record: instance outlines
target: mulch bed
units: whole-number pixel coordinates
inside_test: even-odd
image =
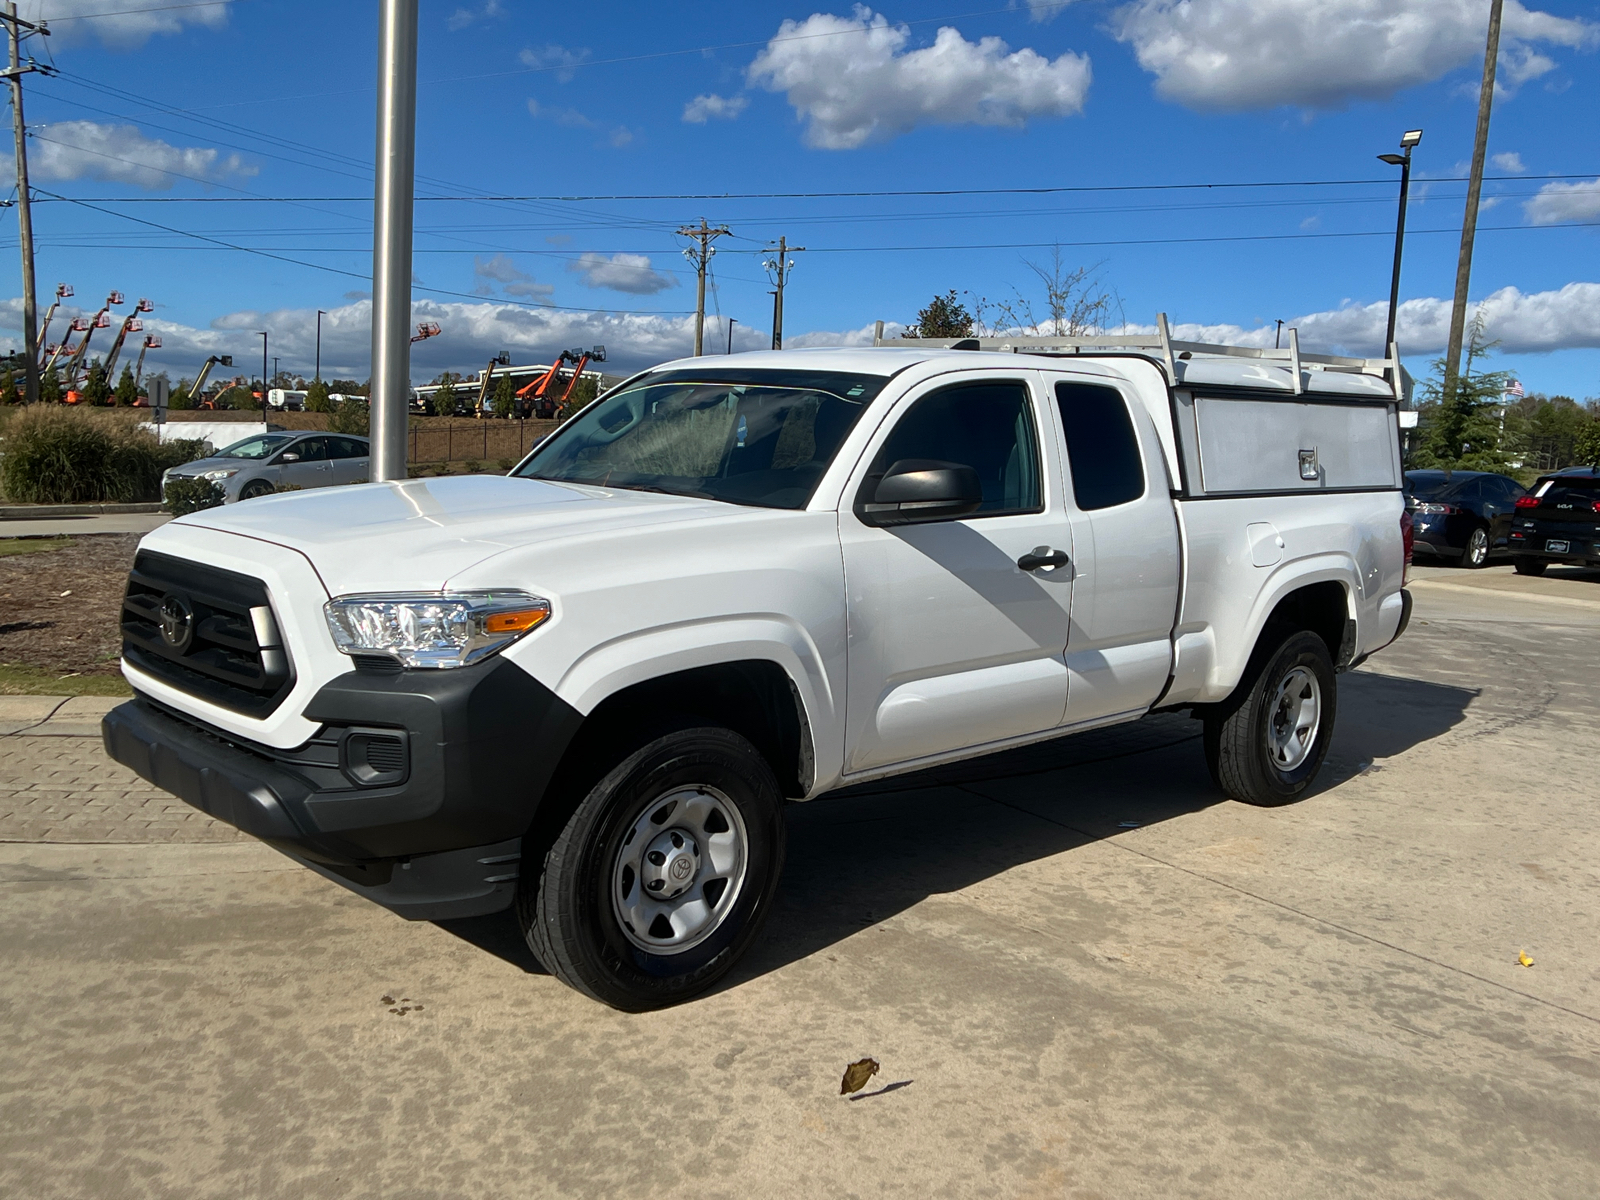
[[[103,534],[74,537],[71,543],[56,551],[0,557],[0,663],[21,664],[63,674],[118,675],[120,650],[119,613],[139,534]]]

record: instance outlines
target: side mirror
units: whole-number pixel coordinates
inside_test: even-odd
[[[284,452],[279,459],[280,463],[293,463],[300,461],[300,454],[293,452]]]
[[[955,518],[971,513],[980,507],[983,501],[981,482],[975,470],[968,465],[938,460],[904,459],[894,462],[871,491],[871,498],[857,503],[856,513],[865,524],[878,527]]]

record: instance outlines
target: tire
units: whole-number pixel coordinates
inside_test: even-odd
[[[1461,558],[1461,565],[1467,569],[1480,569],[1487,566],[1490,549],[1490,540],[1488,530],[1482,526],[1477,526],[1469,534],[1468,541]]]
[[[1327,646],[1320,637],[1307,631],[1277,632],[1264,634],[1246,676],[1232,696],[1205,717],[1204,736],[1207,764],[1216,783],[1229,798],[1260,806],[1284,805],[1296,800],[1308,789],[1326,756],[1336,716],[1336,677]],[[1284,716],[1294,717],[1286,726]]]
[[[1543,575],[1548,565],[1548,561],[1519,556],[1514,559],[1514,572],[1520,575],[1535,576]]]
[[[249,500],[272,494],[276,490],[269,481],[257,479],[248,483],[242,488],[239,496],[239,500]]]
[[[625,758],[587,793],[539,863],[524,863],[523,880],[537,880],[537,889],[519,889],[515,908],[526,940],[538,960],[561,981],[592,998],[623,1011],[641,1012],[677,1004],[705,992],[728,972],[753,942],[772,904],[784,857],[786,835],[780,790],[768,764],[746,739],[722,727],[698,727],[665,734]]]

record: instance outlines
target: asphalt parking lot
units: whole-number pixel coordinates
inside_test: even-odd
[[[506,918],[409,925],[151,790],[100,755],[91,700],[55,707],[29,696],[0,711],[0,1195],[22,1197],[866,1196],[1237,1197],[1331,1196],[1594,1197],[1600,1184],[1600,573],[1526,579],[1495,570],[1418,570],[1411,632],[1342,683],[1335,750],[1316,793],[1293,807],[1266,811],[1219,800],[1206,776],[1195,722],[1169,716],[794,809],[787,879],[764,941],[720,992],[674,1011],[625,1017],[568,992],[539,970]],[[859,1098],[837,1095],[844,1063],[870,1053],[884,1069]]]

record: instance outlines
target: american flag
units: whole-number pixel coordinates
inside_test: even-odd
[[[1520,381],[1516,380],[1511,380],[1505,387],[1505,395],[1519,399],[1523,398],[1525,394],[1524,388]]]

